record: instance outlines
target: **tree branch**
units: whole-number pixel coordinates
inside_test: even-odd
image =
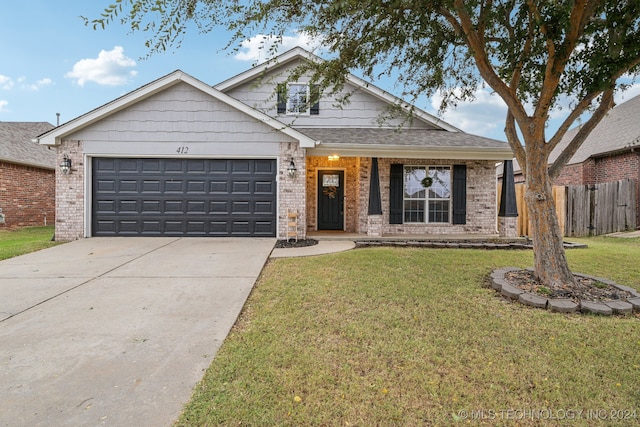
[[[562,169],[568,162],[582,144],[586,138],[600,122],[606,114],[613,106],[613,102],[614,88],[612,87],[602,92],[602,99],[599,105],[590,118],[580,129],[568,145],[562,151],[558,158],[553,163],[549,169],[549,175],[551,179],[555,179],[560,173]]]
[[[466,10],[463,0],[454,0],[454,7],[460,21],[448,12],[443,14],[448,21],[454,25],[465,39],[481,76],[489,86],[500,95],[505,102],[517,121],[521,123],[527,123],[527,115],[525,110],[521,103],[517,98],[514,91],[502,81],[496,73],[487,56],[485,46],[482,41],[484,36],[477,33],[474,29],[474,25],[469,15]]]
[[[520,141],[520,140],[517,134],[515,120],[513,114],[508,110],[505,123],[505,132],[508,141],[510,145],[514,152],[514,155],[519,164],[521,169],[524,176],[526,176],[526,152]]]

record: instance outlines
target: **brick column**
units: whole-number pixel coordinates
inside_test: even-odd
[[[56,170],[56,212],[55,239],[61,241],[69,241],[84,238],[84,164],[82,141],[63,141],[57,150],[57,166],[61,163],[65,154],[70,158],[72,163],[70,173],[66,175],[58,168]]]

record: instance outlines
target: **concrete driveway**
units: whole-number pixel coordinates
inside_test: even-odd
[[[236,319],[275,243],[274,239],[189,238],[93,238],[76,241],[34,253],[0,262],[0,426],[169,426],[178,416]]]

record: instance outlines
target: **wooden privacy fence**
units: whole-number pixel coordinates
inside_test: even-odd
[[[636,180],[625,179],[620,181],[589,185],[571,186],[567,187],[567,230],[565,235],[574,237],[605,234],[622,231],[636,229]]]
[[[572,237],[591,236],[636,229],[636,181],[627,179],[619,181],[593,185],[561,186],[554,186],[552,190],[560,228],[563,235]],[[530,236],[528,214],[524,198],[525,188],[524,184],[516,184],[515,188],[518,217],[517,231],[519,236]],[[498,207],[500,202],[501,185],[498,185]]]

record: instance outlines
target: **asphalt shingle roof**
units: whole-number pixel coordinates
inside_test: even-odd
[[[47,147],[31,141],[41,134],[55,127],[47,122],[0,122],[0,160],[7,162],[39,167],[49,169],[55,169],[56,161],[56,151]]]
[[[624,150],[640,146],[640,122],[639,118],[640,110],[640,96],[637,96],[613,108],[594,129],[581,146],[569,162],[569,164],[581,163],[589,158],[603,154]],[[566,146],[578,128],[567,133],[552,155],[552,160],[555,160],[559,154],[558,148]]]
[[[462,132],[453,132],[442,130],[408,129],[360,128],[296,128],[295,129],[312,138],[327,144],[342,144],[387,145],[429,147],[445,148],[449,147],[490,148],[503,148],[508,147],[506,142],[478,136]]]

